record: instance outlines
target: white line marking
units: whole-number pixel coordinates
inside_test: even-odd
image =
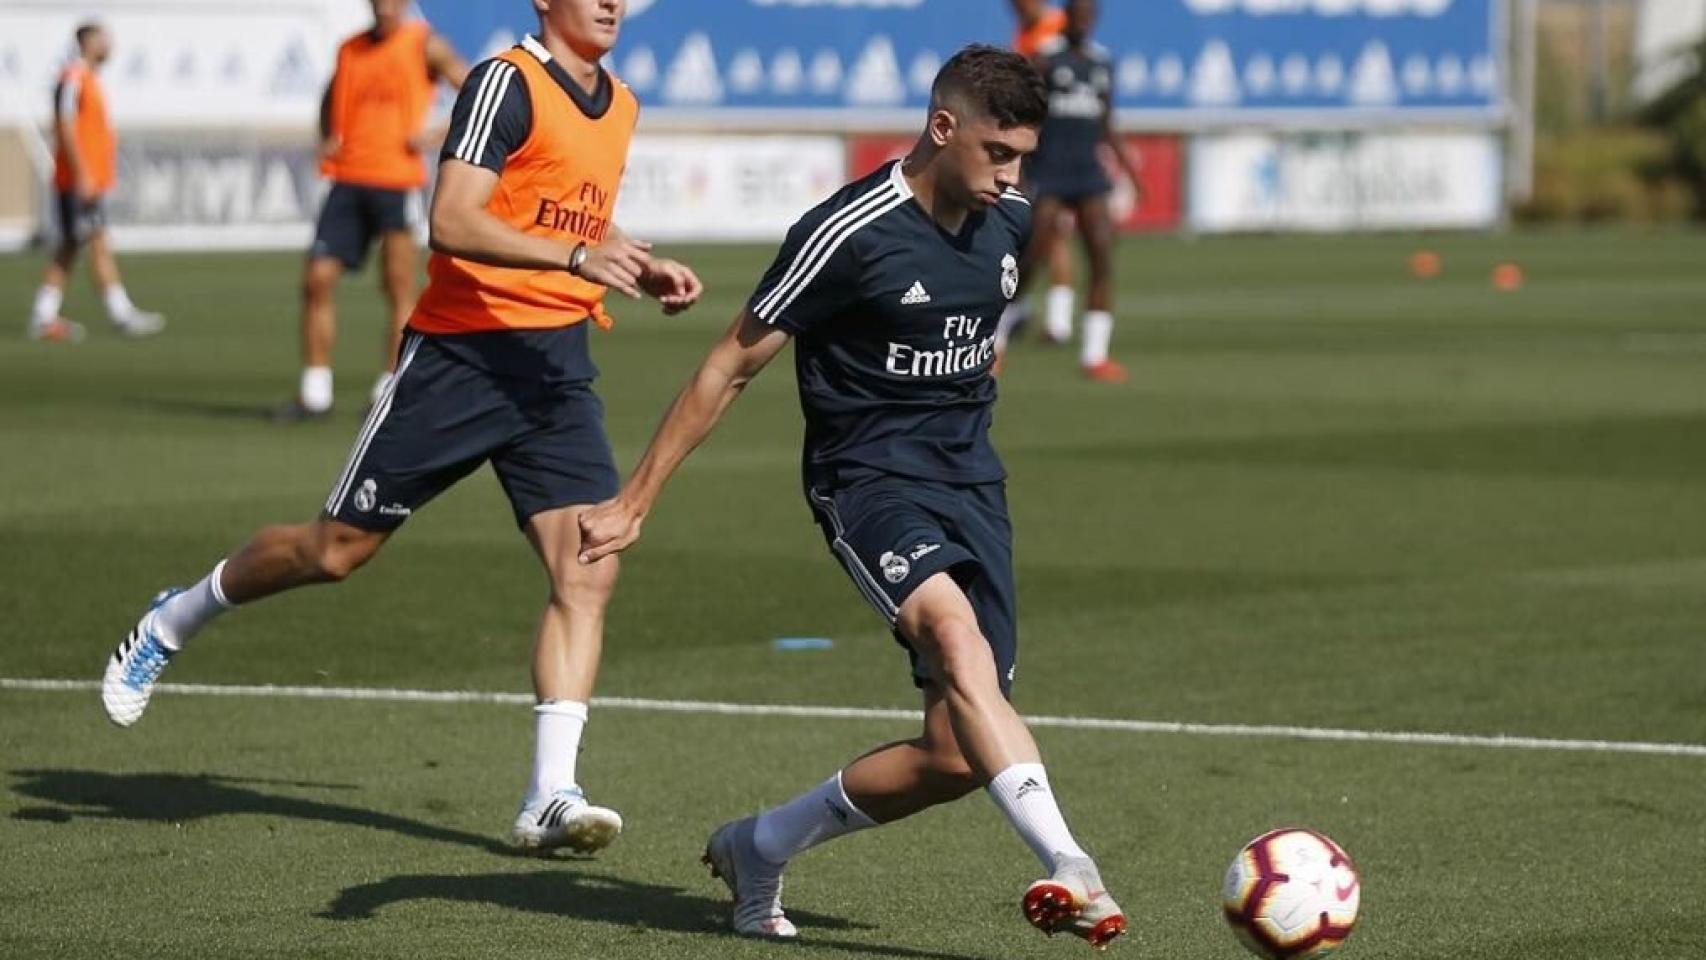
[[[1149,734],[1287,739],[1295,740],[1650,755],[1706,758],[1706,744],[1616,741],[1323,728],[1279,725],[1213,724],[1044,715],[1025,717],[1030,726]],[[227,685],[160,683],[156,692],[197,696],[461,704],[533,705],[534,696],[522,693],[264,685]],[[770,716],[810,719],[919,721],[922,712],[907,709],[737,703],[617,697],[595,697],[592,706],[648,712],[738,716]],[[100,681],[0,678],[0,690],[44,692],[99,692]]]

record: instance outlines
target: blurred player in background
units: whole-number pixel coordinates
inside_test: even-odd
[[[1051,343],[1064,343],[1070,340],[1074,302],[1074,270],[1072,249],[1063,239],[1073,231],[1075,221],[1069,209],[1059,212],[1054,247],[1039,254],[1038,263],[1046,256],[1050,282],[1046,303],[1044,337]],[[1066,11],[1043,0],[1010,0],[1019,24],[1013,43],[1014,50],[1032,61],[1040,56],[1044,46],[1060,36],[1066,25]],[[1025,298],[1019,298],[1008,309],[1012,312],[1004,318],[1007,333],[1017,333],[1029,321],[1029,309]]]
[[[1030,885],[1021,904],[1029,921],[1048,933],[1069,932],[1101,947],[1125,930],[1125,918],[1064,821],[1032,735],[1008,699],[1017,657],[1016,600],[1003,466],[988,437],[996,391],[992,374],[996,319],[1018,289],[1018,262],[1032,231],[1032,205],[1016,190],[1022,158],[1033,150],[1048,110],[1044,87],[1028,62],[1011,52],[975,45],[951,57],[934,81],[928,123],[909,155],[845,187],[797,221],[747,306],[676,399],[620,496],[583,515],[584,560],[594,566],[633,542],[666,481],[758,373],[793,340],[798,390],[806,421],[803,486],[831,551],[910,654],[925,713],[919,737],[877,747],[781,807],[723,825],[709,837],[705,858],[735,896],[732,923],[737,933],[782,939],[798,935],[780,904],[785,863],[815,845],[985,790],[1050,875]]]
[[[395,365],[404,328],[415,304],[418,261],[410,214],[414,192],[427,184],[426,153],[443,140],[444,131],[427,126],[439,81],[460,90],[469,69],[448,42],[423,21],[405,19],[409,0],[371,0],[374,25],[343,43],[321,108],[321,174],[331,182],[304,270],[301,328],[303,365],[297,398],[275,411],[275,420],[290,421],[327,415],[333,404],[332,352],[336,334],[334,287],[345,270],[360,270],[376,239],[380,245],[381,282],[390,307],[381,373],[371,392],[375,403],[383,394]]]
[[[1069,0],[1063,34],[1045,43],[1035,62],[1049,88],[1049,114],[1037,152],[1030,162],[1030,187],[1037,200],[1036,230],[1028,263],[1041,262],[1065,242],[1059,213],[1069,211],[1074,217],[1089,260],[1090,282],[1080,358],[1083,371],[1093,380],[1119,383],[1127,378],[1126,369],[1108,356],[1113,326],[1113,261],[1115,234],[1109,199],[1112,187],[1101,161],[1101,148],[1108,147],[1135,188],[1141,188],[1136,164],[1112,125],[1113,66],[1106,50],[1090,40],[1097,16],[1097,0]],[[1058,287],[1050,292],[1048,320],[1050,338],[1066,340],[1071,334],[1072,304],[1070,287],[1064,293],[1064,310],[1057,310]],[[1011,310],[1003,319],[1003,328],[1008,330],[1017,319]]]
[[[157,333],[165,326],[161,315],[139,310],[131,301],[121,279],[108,234],[105,198],[117,182],[116,141],[98,71],[111,55],[112,43],[107,29],[89,22],[75,29],[78,54],[63,70],[54,94],[55,186],[61,238],[37,292],[28,329],[32,339],[70,343],[82,339],[84,328],[60,315],[70,271],[82,246],[89,246],[91,273],[102,294],[109,319],[120,332],[134,337]]]
[[[610,220],[639,109],[633,94],[599,65],[618,38],[624,0],[531,0],[540,17],[540,34],[478,66],[456,102],[432,203],[430,282],[411,316],[396,375],[376,403],[319,518],[307,524],[266,527],[189,590],[164,593],[114,652],[103,680],[102,701],[112,721],[126,727],[140,719],[160,672],[194,634],[222,611],[297,587],[341,580],[370,560],[415,511],[489,461],[510,500],[514,516],[549,573],[550,595],[536,633],[533,678],[537,696],[535,768],[511,837],[523,849],[598,850],[617,836],[622,820],[614,811],[588,804],[577,779],[578,752],[602,648],[605,607],[617,577],[617,561],[580,564],[579,513],[616,493],[618,477],[592,382],[598,373],[589,354],[589,327],[611,325],[602,303],[608,286],[632,296],[652,295],[672,314],[697,302],[701,283],[684,265],[650,255],[648,245],[627,238]]]

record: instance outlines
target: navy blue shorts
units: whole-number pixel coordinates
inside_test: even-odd
[[[461,360],[434,337],[410,331],[405,336],[395,379],[370,413],[325,507],[326,516],[368,531],[391,531],[439,494],[489,461],[510,501],[518,527],[540,512],[564,506],[595,504],[615,496],[619,479],[603,424],[603,405],[588,381],[556,382],[497,375]]]
[[[1053,198],[1069,204],[1109,194],[1114,186],[1098,160],[1088,163],[1056,164],[1038,164],[1028,171],[1030,181],[1027,190],[1034,198]]]
[[[103,197],[85,199],[73,191],[62,191],[57,194],[57,206],[62,240],[78,246],[86,244],[94,233],[106,227],[108,223]]]
[[[311,258],[331,257],[338,261],[351,271],[361,269],[374,242],[386,233],[412,230],[410,210],[411,191],[377,188],[334,182],[324,201],[310,253]]]
[[[1003,483],[955,485],[879,473],[832,489],[810,487],[806,493],[827,542],[867,601],[895,628],[900,608],[916,588],[937,573],[948,572],[969,597],[980,629],[993,651],[1003,694],[1010,695],[1017,654],[1016,592],[1013,573],[1011,528]],[[894,635],[911,657],[914,682],[921,688],[936,681],[917,652],[897,629]]]

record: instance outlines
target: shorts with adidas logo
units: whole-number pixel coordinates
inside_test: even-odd
[[[1016,594],[1012,564],[1011,530],[1003,483],[951,484],[868,470],[840,471],[832,485],[808,485],[807,497],[830,548],[867,601],[894,627],[900,608],[919,586],[936,574],[946,572],[958,583],[972,604],[981,631],[993,651],[1003,695],[1010,695],[1017,653]],[[910,654],[914,682],[921,688],[935,682],[929,667],[897,629],[894,637]]]
[[[603,424],[603,404],[591,387],[596,372],[586,354],[587,323],[559,330],[430,335],[411,330],[405,335],[394,382],[373,408],[325,506],[325,516],[361,529],[381,532],[395,529],[439,494],[489,461],[508,497],[518,527],[546,509],[600,503],[618,492],[618,475]]]

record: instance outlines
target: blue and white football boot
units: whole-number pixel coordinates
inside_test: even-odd
[[[117,648],[109,660],[103,679],[101,692],[103,705],[110,720],[118,726],[129,727],[139,720],[147,706],[157,679],[175,653],[161,642],[153,627],[155,612],[170,598],[182,592],[182,588],[170,588],[156,595],[148,610]]]

